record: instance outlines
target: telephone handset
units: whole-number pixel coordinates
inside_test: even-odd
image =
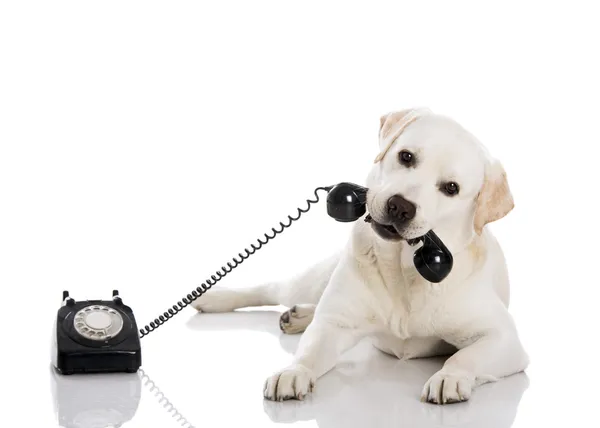
[[[423,242],[423,246],[416,250],[413,259],[414,264],[418,272],[427,280],[431,282],[438,283],[445,279],[452,269],[453,263],[453,258],[451,253],[438,236],[431,230],[424,235],[410,241],[413,245],[421,241]],[[330,216],[340,222],[352,222],[357,220],[363,216],[366,212],[366,196],[368,189],[358,185],[344,182],[333,187],[329,192],[327,199],[327,211]]]
[[[168,321],[201,296],[251,256],[289,227],[320,200],[319,191],[328,191],[327,204],[327,211],[330,216],[341,222],[354,222],[366,213],[366,197],[368,189],[352,183],[342,183],[332,186],[315,188],[314,199],[306,199],[307,208],[297,208],[296,215],[290,215],[282,222],[235,256],[202,283],[148,324],[138,330],[131,308],[124,305],[115,289],[112,300],[92,300],[76,302],[67,291],[63,292],[63,304],[57,315],[57,322],[54,332],[54,351],[52,358],[54,366],[61,374],[103,372],[135,372],[141,367],[141,353],[140,340]],[[413,262],[418,272],[428,281],[436,283],[440,282],[451,272],[453,261],[452,254],[432,230],[424,235],[410,241],[413,245],[418,242],[423,242],[422,246],[415,251]]]

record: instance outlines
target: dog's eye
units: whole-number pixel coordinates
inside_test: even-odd
[[[453,182],[448,182],[441,185],[440,190],[446,194],[450,196],[453,196],[459,193],[459,186],[457,183]]]
[[[406,166],[412,166],[414,163],[414,155],[410,152],[406,150],[403,150],[399,152],[399,159],[400,163]]]

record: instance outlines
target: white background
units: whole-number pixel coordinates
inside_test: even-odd
[[[501,2],[303,2],[261,1],[181,2],[57,2],[4,1],[0,5],[0,284],[3,298],[0,389],[0,425],[57,426],[51,386],[70,389],[49,370],[49,337],[63,288],[79,299],[105,298],[117,287],[143,325],[310,196],[314,187],[344,181],[362,182],[376,153],[379,116],[387,111],[424,105],[458,120],[503,161],[516,201],[516,210],[492,227],[505,250],[512,279],[512,311],[533,364],[527,372],[530,385],[515,411],[514,427],[593,423],[600,379],[597,366],[598,312],[597,211],[600,77],[597,14],[590,2]],[[279,338],[276,313],[201,318],[190,309],[144,341],[144,368],[193,425],[267,424],[280,409],[292,421],[306,409],[304,426],[355,426],[354,412],[372,421],[372,426],[428,426],[433,425],[510,426],[512,419],[492,405],[515,395],[482,388],[474,394],[491,395],[490,401],[440,408],[416,402],[422,383],[434,370],[422,362],[423,375],[411,384],[410,370],[387,359],[376,367],[388,382],[370,383],[367,395],[361,382],[373,375],[368,369],[337,388],[334,373],[328,380],[333,397],[345,390],[348,397],[328,406],[325,392],[306,407],[263,408],[261,392],[264,378],[289,362],[297,338]],[[294,273],[343,245],[350,227],[329,219],[322,204],[227,280],[229,286],[244,286]],[[147,392],[134,419],[125,426],[177,426]],[[77,381],[84,391],[93,380]]]

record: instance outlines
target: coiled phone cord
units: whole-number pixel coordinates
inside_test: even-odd
[[[161,315],[139,330],[141,339],[162,325],[181,311],[205,293],[209,289],[266,244],[287,229],[305,213],[309,211],[312,205],[318,203],[320,199],[319,191],[323,190],[329,192],[334,186],[316,188],[314,192],[314,199],[306,199],[307,204],[306,208],[297,208],[297,212],[295,216],[288,215],[287,221],[279,223],[278,227],[273,227],[270,233],[265,233],[263,238],[258,238],[256,242],[249,247],[245,249],[224,266],[223,266],[201,284],[184,297]]]
[[[180,425],[185,428],[195,428],[174,406],[168,399],[165,395],[150,377],[141,368],[138,370],[140,378],[144,383],[144,386],[148,387],[149,391],[154,394],[154,396],[158,398],[158,401],[163,407]]]

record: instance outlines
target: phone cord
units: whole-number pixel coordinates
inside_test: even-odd
[[[195,428],[174,406],[168,399],[165,395],[150,377],[140,368],[138,371],[140,378],[144,383],[144,386],[148,388],[150,392],[154,394],[154,396],[158,398],[158,401],[172,418],[174,418],[182,427],[187,428]]]
[[[320,199],[318,192],[322,190],[329,192],[334,186],[316,188],[314,192],[314,199],[306,199],[307,208],[297,208],[297,212],[295,216],[288,215],[287,222],[280,222],[278,227],[273,227],[270,233],[265,233],[263,238],[258,238],[255,244],[251,244],[250,248],[246,248],[229,262],[223,266],[201,284],[157,318],[139,330],[141,339],[162,325],[181,311],[197,299],[234,269],[269,242],[288,228],[304,214],[309,211],[312,205],[318,203]]]

